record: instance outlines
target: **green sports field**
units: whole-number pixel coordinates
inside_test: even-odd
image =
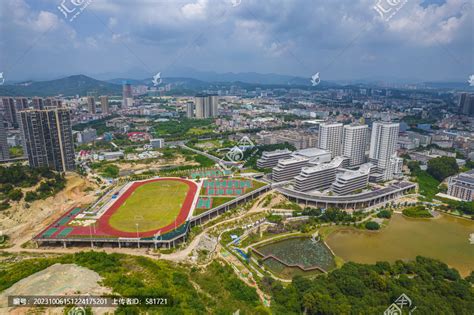
[[[137,188],[133,193],[112,215],[109,220],[110,226],[118,230],[126,232],[136,232],[138,227],[138,232],[145,232],[159,229],[174,222],[179,213],[189,188],[187,184],[182,182],[170,180],[164,180],[145,184]]]

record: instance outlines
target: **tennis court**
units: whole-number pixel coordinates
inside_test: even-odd
[[[210,209],[212,205],[212,199],[210,198],[200,198],[198,199],[197,208],[200,209]]]

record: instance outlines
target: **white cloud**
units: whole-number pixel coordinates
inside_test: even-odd
[[[184,5],[181,9],[183,16],[189,19],[204,19],[206,16],[206,9],[208,4],[208,0],[197,0],[197,2]]]

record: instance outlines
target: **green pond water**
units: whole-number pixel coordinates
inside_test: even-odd
[[[474,245],[469,243],[469,235],[474,232],[474,221],[443,215],[435,219],[413,219],[397,214],[392,217],[388,226],[377,232],[370,232],[343,228],[332,233],[327,237],[326,242],[336,255],[347,261],[352,261],[362,263],[373,263],[380,261],[412,260],[419,255],[438,259],[455,268],[464,276],[468,275],[474,268]]]
[[[258,251],[265,255],[272,255],[289,265],[300,265],[305,268],[309,268],[317,266],[326,270],[332,270],[335,266],[334,258],[328,247],[324,245],[324,243],[316,241],[316,243],[307,237],[298,237],[286,239],[265,245],[258,248]],[[290,277],[296,274],[317,273],[321,273],[318,271],[305,272],[298,268],[291,268],[287,267],[275,260],[269,259],[265,261],[265,265],[274,272],[284,277]]]

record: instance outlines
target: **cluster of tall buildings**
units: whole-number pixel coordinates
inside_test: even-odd
[[[217,117],[219,116],[219,109],[218,96],[213,94],[212,95],[206,94],[200,94],[195,96],[194,100],[194,104],[192,103],[188,103],[186,113],[188,118],[203,119]]]
[[[22,97],[15,98],[9,97],[2,97],[2,106],[3,114],[0,118],[0,160],[10,160],[9,149],[7,141],[7,135],[6,126],[16,129],[20,129],[23,147],[31,167],[41,167],[45,166],[60,172],[71,171],[75,169],[75,159],[73,137],[72,133],[71,114],[68,108],[64,108],[61,101],[54,98],[49,98],[33,97],[30,102],[28,98]]]
[[[319,148],[313,148],[292,152],[288,150],[279,150],[263,153],[261,158],[257,162],[257,166],[261,168],[272,168],[272,180],[276,182],[292,181],[296,191],[324,191],[328,189],[338,195],[346,195],[366,188],[369,181],[389,181],[401,174],[403,160],[397,157],[396,153],[399,130],[399,124],[387,122],[374,122],[371,133],[368,125],[344,125],[340,123],[325,123],[320,125],[319,136]]]
[[[460,113],[464,115],[470,116],[474,116],[474,94],[462,93],[460,96],[459,109]]]
[[[319,136],[319,148],[330,151],[332,158],[339,156],[343,156],[348,158],[350,167],[358,166],[367,162],[366,152],[369,147],[369,161],[373,164],[374,168],[371,175],[377,181],[384,181],[393,179],[394,174],[401,172],[401,166],[402,160],[396,156],[396,152],[399,132],[399,123],[380,122],[373,123],[371,134],[368,125],[344,125],[341,123],[328,123],[320,125]]]
[[[96,114],[97,112],[96,98],[95,96],[89,95],[87,98],[87,108],[89,113],[92,114]],[[108,96],[100,96],[99,98],[101,113],[104,114],[108,114],[110,113],[109,108],[109,103]]]

